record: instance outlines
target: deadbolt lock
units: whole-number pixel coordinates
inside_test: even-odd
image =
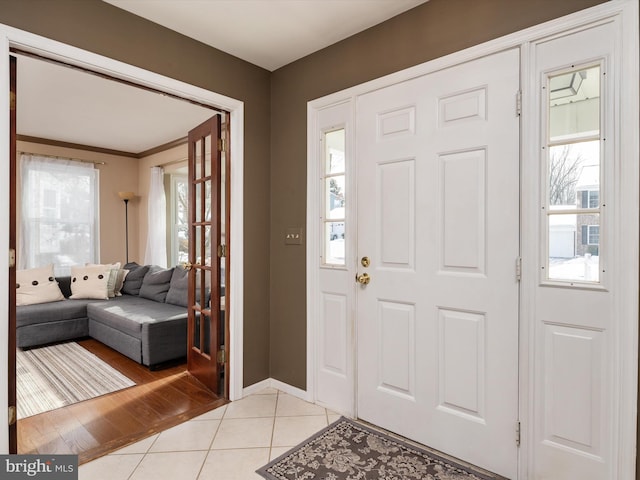
[[[365,256],[361,258],[361,265],[366,268],[370,266],[370,261],[369,257]]]

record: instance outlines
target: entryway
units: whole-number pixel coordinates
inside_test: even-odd
[[[637,58],[636,4],[623,2],[551,22],[333,94],[309,103],[308,218],[307,222],[308,394],[317,404],[370,422],[509,478],[602,479],[633,478],[637,403],[638,242],[637,85],[634,66],[621,60],[624,51]]]

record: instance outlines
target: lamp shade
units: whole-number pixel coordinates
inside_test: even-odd
[[[122,192],[118,192],[118,194],[121,200],[129,200],[133,199],[136,195],[135,196],[135,192],[125,191],[120,191]]]

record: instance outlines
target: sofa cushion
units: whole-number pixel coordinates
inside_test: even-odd
[[[39,304],[64,300],[64,296],[62,293],[54,276],[52,264],[45,267],[21,270],[16,271],[16,306]]]
[[[173,271],[169,290],[166,297],[165,302],[171,304],[186,307],[188,306],[188,271],[180,266],[176,266]],[[196,294],[195,292],[196,303],[200,304],[200,291],[199,272],[196,272]],[[205,303],[208,303],[209,295],[209,288],[205,292]]]
[[[71,267],[71,290],[72,292],[71,299],[108,299],[108,283],[110,275],[110,269],[108,266],[98,265],[97,266]]]
[[[188,271],[180,266],[174,268],[171,279],[170,286],[166,296],[165,302],[171,304],[186,307],[188,306]]]
[[[174,268],[168,269],[164,269],[158,266],[152,266],[144,277],[139,294],[140,297],[156,301],[157,302],[164,303],[169,290]]]
[[[182,318],[186,318],[187,313],[185,308],[157,302],[136,296],[124,295],[108,301],[90,303],[87,307],[87,312],[91,322],[98,321],[133,336],[140,338],[143,323],[149,322],[153,323]]]
[[[125,278],[121,291],[123,294],[134,295],[138,295],[144,278],[150,267],[148,266],[141,266],[135,263],[127,263],[124,267],[128,272]]]
[[[16,323],[17,327],[60,321],[83,318],[87,318],[87,304],[96,300],[77,300],[63,299],[63,301],[21,306],[16,309]]]

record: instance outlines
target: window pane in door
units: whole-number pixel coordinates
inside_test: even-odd
[[[345,172],[345,129],[339,129],[325,133],[325,173],[330,174],[341,173]]]
[[[599,208],[600,170],[600,142],[596,140],[569,144],[557,145],[550,147],[549,158],[548,186],[549,198],[549,204],[553,206],[563,206],[567,208]]]
[[[327,222],[325,225],[325,263],[332,265],[345,265],[345,239],[344,222]]]
[[[323,244],[323,265],[342,266],[346,265],[345,248],[345,237],[347,228],[346,217],[347,182],[346,173],[346,152],[345,148],[346,132],[344,128],[325,132],[323,137],[324,153],[324,182],[322,194],[323,198],[322,226]]]
[[[547,197],[541,211],[546,222],[548,243],[547,242],[546,276],[548,280],[568,282],[600,283],[601,228],[601,207],[603,195],[601,188],[602,167],[601,96],[601,65],[591,65],[561,71],[556,74],[550,74],[546,85],[548,112],[546,151],[546,183]]]
[[[548,262],[549,266],[548,278],[554,280],[572,280],[582,282],[599,282],[600,227],[600,213],[582,213],[578,214],[549,214],[549,242],[548,246],[549,256]]]
[[[600,129],[600,65],[571,71],[549,77],[548,87],[549,91],[549,136],[551,142],[561,141],[567,138],[572,138],[599,135]]]

